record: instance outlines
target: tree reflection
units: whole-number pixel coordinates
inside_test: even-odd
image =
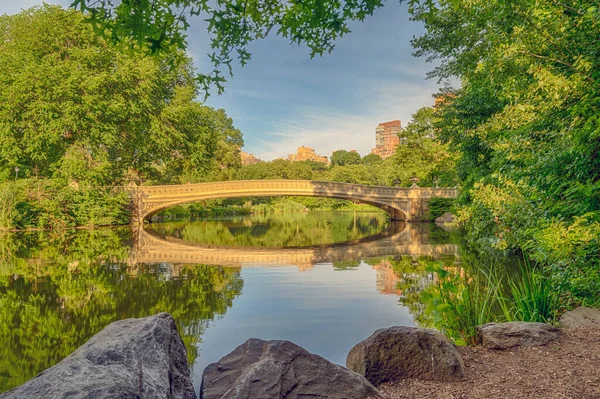
[[[157,235],[175,237],[189,242],[224,247],[265,247],[276,248],[303,247],[345,242],[364,238],[381,232],[387,225],[385,214],[381,212],[311,212],[309,213],[295,213],[260,215],[254,215],[217,221],[213,220],[179,223],[163,223],[150,226],[148,230]]]
[[[127,264],[132,235],[128,229],[104,229],[66,234],[62,237],[50,237],[45,233],[25,233],[0,236],[0,343],[0,393],[18,385],[61,360],[111,322],[132,317],[141,317],[165,311],[173,315],[187,348],[190,364],[198,355],[196,346],[208,324],[216,315],[224,314],[232,304],[233,299],[241,293],[243,283],[238,269],[200,265],[181,265],[161,264],[132,266]]]

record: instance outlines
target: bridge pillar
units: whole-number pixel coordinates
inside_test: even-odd
[[[414,184],[409,190],[410,205],[410,209],[408,221],[419,222],[428,221],[427,217],[429,210],[429,199],[421,197],[421,188]]]

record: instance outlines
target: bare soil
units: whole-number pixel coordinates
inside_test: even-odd
[[[529,348],[516,348],[512,350],[490,350],[479,347],[458,348],[465,362],[466,376],[465,381],[448,383],[414,380],[408,380],[378,387],[387,399],[414,399],[427,398],[440,399],[495,398],[520,399],[562,399],[566,398],[581,399],[600,399],[600,326],[562,330],[560,339],[546,346]]]

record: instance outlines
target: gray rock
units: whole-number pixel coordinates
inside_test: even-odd
[[[203,371],[200,399],[292,399],[301,398],[338,399],[381,398],[379,392],[362,376],[309,352],[289,341],[267,341],[251,338],[216,363],[211,364]]]
[[[172,317],[165,312],[157,315],[138,319],[128,319],[115,322],[106,327],[65,359],[22,385],[1,395],[2,399],[42,398],[47,399],[69,398],[102,399],[114,398],[123,399],[191,399],[196,397],[190,377],[185,348]]]
[[[509,322],[507,323],[490,323],[477,327],[480,340],[483,347],[491,349],[508,349],[519,346],[524,347],[541,346],[559,338],[559,330],[555,327],[544,323],[524,322]]]
[[[454,216],[449,212],[445,212],[444,214],[440,216],[435,219],[435,223],[439,223],[444,224],[453,222],[454,218]]]
[[[350,369],[365,376],[368,381],[377,386],[383,383],[397,381],[407,378],[413,378],[426,380],[447,381],[459,380],[464,378],[464,365],[462,359],[455,346],[442,334],[438,331],[411,327],[392,327],[378,330],[369,337],[352,348],[347,357],[346,366]]]
[[[600,310],[586,307],[579,307],[571,311],[566,312],[560,319],[559,326],[566,328],[575,328],[583,326],[596,326],[600,327]]]

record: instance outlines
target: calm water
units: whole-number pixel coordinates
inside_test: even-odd
[[[312,212],[282,215],[237,217],[228,219],[155,224],[137,232],[127,228],[75,231],[57,235],[46,232],[20,233],[0,236],[0,393],[18,385],[61,360],[112,321],[167,311],[175,317],[188,350],[188,356],[197,390],[205,366],[226,354],[250,337],[290,340],[341,365],[350,348],[379,328],[395,325],[429,324],[418,294],[432,285],[433,276],[427,267],[430,263],[457,264],[459,250],[447,232],[433,225],[388,223],[383,213]]]

